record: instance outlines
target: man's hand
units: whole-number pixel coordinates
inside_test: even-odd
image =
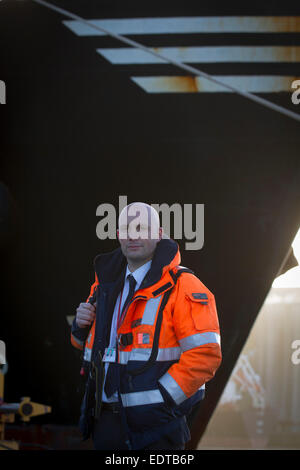
[[[76,310],[76,322],[79,328],[84,328],[91,325],[95,318],[96,313],[96,307],[95,309],[96,304],[84,303],[80,303],[79,307]]]

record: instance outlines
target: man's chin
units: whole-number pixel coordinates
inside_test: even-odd
[[[130,259],[135,260],[143,260],[144,257],[140,252],[136,251],[131,251],[131,250],[127,252],[127,257],[130,261]]]

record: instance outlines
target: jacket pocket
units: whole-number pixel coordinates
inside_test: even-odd
[[[212,329],[216,328],[216,310],[215,303],[214,299],[209,297],[208,294],[196,292],[197,293],[186,293],[186,297],[190,304],[190,313],[196,330],[200,330],[199,331],[212,328]]]
[[[132,367],[134,371],[137,366],[137,362],[128,364],[124,370],[121,380],[121,395],[122,403],[126,411],[127,420],[130,429],[141,432],[144,430],[152,428],[168,422],[175,417],[173,409],[165,399],[158,385],[158,379],[167,371],[171,364],[171,362],[166,363],[158,361],[144,372],[135,376],[131,376],[129,371]],[[141,367],[141,362],[138,366]]]
[[[141,432],[154,427],[167,423],[175,417],[174,413],[165,402],[158,388],[156,389],[146,390],[139,392],[134,392],[125,394],[121,394],[122,403],[126,412],[127,422],[130,429]]]

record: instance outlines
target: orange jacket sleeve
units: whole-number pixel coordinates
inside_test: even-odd
[[[178,282],[182,280],[179,286],[173,312],[173,323],[176,336],[182,351],[179,361],[171,366],[167,372],[159,380],[159,382],[173,399],[176,404],[180,404],[186,399],[193,395],[197,390],[213,377],[221,362],[222,358],[220,343],[220,333],[218,317],[214,295],[206,288],[196,276],[190,275],[181,276]]]
[[[89,326],[85,328],[79,328],[76,322],[76,317],[75,317],[72,324],[71,331],[71,343],[74,347],[78,349],[83,350],[85,343],[87,337],[91,327]],[[95,290],[99,284],[98,279],[96,273],[95,276],[95,281],[92,285],[90,289],[90,293],[87,299],[86,300],[87,303],[93,295],[95,291]]]

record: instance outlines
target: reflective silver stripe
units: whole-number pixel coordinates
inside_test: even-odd
[[[162,396],[159,390],[155,389],[156,390],[152,390],[140,392],[134,392],[125,394],[121,394],[121,396],[122,402],[124,407],[136,406],[152,404],[157,403],[163,403],[164,401]]]
[[[131,351],[119,351],[119,363],[126,364],[130,361],[147,361],[151,355],[152,349],[150,348],[136,348]],[[173,347],[169,348],[161,348],[158,350],[157,361],[170,361],[179,359],[182,352],[181,347]]]
[[[131,353],[131,352],[124,351],[120,351],[118,352],[119,362],[121,364],[127,364],[129,357]]]
[[[171,347],[169,348],[160,348],[158,351],[157,361],[163,361],[176,360],[180,358],[182,352],[180,347]]]
[[[179,340],[179,342],[183,352],[194,348],[202,345],[212,343],[216,343],[220,345],[220,335],[214,332],[206,332],[204,333],[200,333],[189,336]]]
[[[84,353],[84,360],[87,361],[91,361],[91,354],[92,350],[88,348],[85,348]]]
[[[129,360],[140,361],[146,361],[149,359],[152,349],[150,348],[142,348],[140,349],[134,349],[130,351],[119,351],[119,363],[123,364],[127,364]]]
[[[176,403],[177,405],[181,404],[184,400],[188,398],[172,376],[167,372],[159,379],[159,383],[164,387],[171,396]]]
[[[161,299],[162,296],[158,296],[160,297],[152,298],[148,299],[148,300],[145,307],[141,324],[154,325],[157,312]]]

